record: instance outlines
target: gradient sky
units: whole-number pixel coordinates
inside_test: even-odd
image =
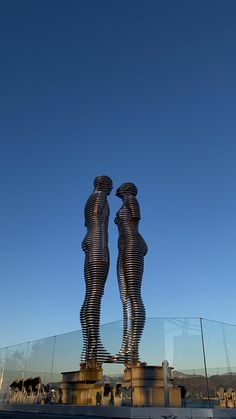
[[[236,167],[236,0],[147,0],[69,0],[2,0],[0,4],[0,176],[1,180],[0,233],[0,281],[1,287],[0,318],[0,347],[80,328],[79,314],[84,295],[83,254],[80,245],[85,233],[83,207],[93,187],[93,180],[96,175],[105,174],[112,177],[115,189],[126,180],[137,184],[141,215],[140,230],[148,245],[142,291],[148,317],[203,317],[236,324],[235,302],[236,257],[236,198],[235,191]],[[117,228],[113,221],[121,203],[113,191],[109,199],[111,214],[109,228],[111,266],[102,303],[101,322],[120,320],[122,313],[116,276]]]

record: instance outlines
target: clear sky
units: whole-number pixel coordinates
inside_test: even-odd
[[[113,179],[115,189],[126,180],[137,184],[141,215],[140,230],[148,245],[142,291],[148,317],[185,317],[199,316],[236,324],[235,302],[236,258],[236,197],[235,193],[236,163],[236,0],[147,0],[92,0],[2,0],[0,4],[0,185],[1,195],[0,218],[0,281],[1,287],[0,318],[0,346],[57,334],[80,328],[79,314],[84,295],[83,260],[81,242],[85,234],[83,215],[84,205],[93,188],[93,178],[104,173]],[[109,201],[111,212],[109,230],[111,265],[102,303],[101,322],[120,320],[122,313],[116,276],[117,229],[113,221],[122,201],[112,191]]]

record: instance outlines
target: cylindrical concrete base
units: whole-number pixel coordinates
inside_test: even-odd
[[[101,396],[101,385],[97,384],[96,383],[102,380],[103,371],[100,365],[95,367],[89,366],[87,369],[83,367],[79,371],[65,372],[62,373],[63,379],[60,387],[62,391],[62,403],[70,404],[89,405],[96,405]]]
[[[164,371],[162,366],[144,366],[129,366],[125,369],[124,374],[124,378],[125,382],[131,386],[132,390],[132,406],[165,406],[166,401],[164,383]],[[173,379],[171,371],[174,368],[168,367],[167,373],[168,385],[167,389],[169,402],[169,406],[174,407],[181,407],[181,399],[180,388],[173,388]]]

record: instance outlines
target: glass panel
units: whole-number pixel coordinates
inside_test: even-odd
[[[184,386],[187,390],[187,398],[184,405],[195,407],[208,407],[208,399],[207,384],[205,374],[200,320],[193,318],[187,319],[179,318],[167,319],[147,318],[140,345],[140,360],[150,365],[161,365],[164,360],[168,361],[170,366],[174,368],[174,386]],[[101,326],[102,338],[105,347],[114,355],[120,347],[122,334],[122,322],[116,322]],[[108,364],[104,364],[103,367],[106,381],[111,381],[115,379],[122,381],[123,375],[124,365]]]
[[[208,395],[204,364],[200,319],[190,318],[171,318],[167,319],[147,318],[140,345],[140,360],[150,365],[161,365],[164,360],[168,361],[170,366],[174,368],[175,386],[184,386],[187,390],[186,406],[208,406]],[[83,342],[81,330],[32,342],[0,349],[0,401],[9,401],[10,383],[17,379],[26,379],[30,377],[40,377],[43,384],[53,384],[57,387],[62,378],[61,373],[65,371],[79,371]],[[202,320],[208,379],[208,385],[211,398],[211,406],[234,399],[227,393],[229,388],[235,388],[234,379],[236,368],[236,326],[229,325],[207,320]],[[101,325],[101,340],[104,346],[111,355],[116,355],[120,348],[122,340],[122,321]],[[114,383],[123,381],[124,364],[103,363],[103,381]]]
[[[163,361],[168,358],[165,355],[165,323],[164,319],[148,318],[146,322],[140,344],[140,361],[145,362],[150,365],[161,365]]]
[[[118,322],[113,322],[105,324],[101,326],[101,340],[106,350],[113,356],[117,355],[120,349],[122,342],[123,323],[120,321],[116,321]],[[124,364],[107,363],[109,364],[104,363],[103,365],[104,381],[114,383],[117,381],[122,382],[123,378]]]
[[[187,406],[195,407],[208,407],[207,390],[207,386],[205,374],[200,323],[199,319],[191,318],[174,318],[164,319],[148,318],[145,327],[140,347],[141,360],[146,362],[150,365],[161,365],[164,360],[168,361],[170,366],[174,368],[173,373],[175,386],[182,386],[186,388],[187,392],[187,397],[183,404]]]
[[[236,390],[235,385],[236,359],[236,326],[203,319],[203,330],[206,359],[209,388],[210,394],[213,402],[219,404],[222,398],[223,407],[236,407],[236,402],[234,406],[228,406],[227,403],[231,403],[232,397],[227,395],[228,389]]]
[[[21,344],[8,347],[5,350],[5,361],[3,362],[2,375],[2,384],[1,389],[2,397],[2,401],[5,402],[9,401],[10,391],[10,385],[14,380],[18,380],[24,378],[24,372],[26,364],[26,360],[28,344],[27,343]]]
[[[83,343],[82,338],[82,334],[81,330],[72,332],[56,336],[55,345],[53,365],[53,369],[52,380],[55,384],[62,380],[62,372],[72,371],[76,371],[80,369],[80,361]]]
[[[4,377],[5,362],[6,354],[6,348],[1,348],[0,351],[0,402],[2,402],[4,397],[3,379]]]
[[[160,365],[164,360],[168,360],[169,364],[175,368],[175,370],[189,370],[194,374],[194,370],[198,370],[204,368],[203,360],[203,356],[201,338],[201,331],[199,319],[189,318],[182,319],[182,318],[165,319],[147,318],[145,327],[140,347],[142,360],[154,365]]]
[[[202,342],[201,326],[200,319],[192,318],[185,318],[183,319],[165,319],[165,325],[166,347],[171,351],[171,344],[170,339],[173,339],[173,361],[175,381],[175,385],[182,386],[187,390],[184,406],[199,407],[209,407],[207,382],[205,372],[204,360]]]
[[[39,377],[41,378],[41,382],[45,385],[50,383],[52,378],[53,357],[55,338],[51,337],[40,340],[34,341],[29,343],[28,353],[26,362],[24,378],[34,378]]]

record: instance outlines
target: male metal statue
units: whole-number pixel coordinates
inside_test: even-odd
[[[140,211],[139,204],[136,198],[137,192],[136,186],[132,183],[128,182],[123,184],[116,190],[116,195],[123,200],[123,204],[116,215],[115,222],[117,225],[119,233],[118,246],[118,250],[117,273],[121,300],[123,307],[123,339],[121,348],[117,355],[117,360],[126,361],[136,364],[139,360],[139,345],[145,322],[145,310],[141,295],[141,286],[144,264],[144,257],[148,250],[147,246],[138,229],[140,217]]]
[[[84,343],[82,355],[82,360],[86,362],[92,362],[103,361],[110,356],[103,347],[100,338],[100,318],[101,300],[104,292],[104,288],[108,273],[109,267],[108,232],[109,210],[107,198],[112,189],[112,180],[107,176],[97,176],[94,181],[94,190],[87,200],[84,211],[85,219],[85,225],[87,229],[87,233],[82,243],[82,248],[85,253],[84,275],[85,275],[86,290],[85,297],[81,310],[80,316]]]

